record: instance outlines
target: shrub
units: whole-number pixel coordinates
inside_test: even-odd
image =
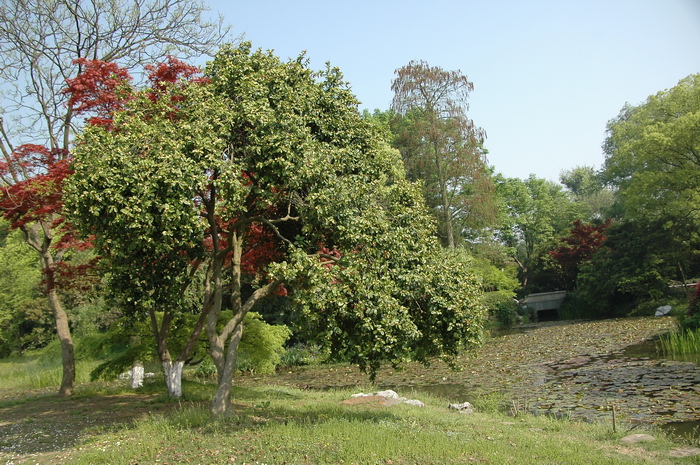
[[[194,371],[193,376],[197,381],[204,382],[210,380],[216,379],[217,372],[214,364],[212,358],[208,356],[200,363],[199,363]]]
[[[310,365],[325,360],[326,356],[318,346],[298,343],[287,348],[282,355],[279,365],[285,367],[301,366]]]
[[[276,366],[280,363],[281,357],[285,350],[284,345],[291,335],[291,331],[285,325],[271,325],[262,320],[261,315],[254,312],[250,312],[245,315],[243,337],[240,343],[238,355],[238,370],[264,374],[274,372]]]
[[[682,329],[689,330],[700,330],[700,283],[698,283],[693,294],[690,299],[687,311],[679,313],[677,317],[679,325]]]
[[[519,318],[517,301],[515,300],[513,291],[496,291],[485,293],[483,301],[490,314],[504,327],[511,327],[517,322]]]

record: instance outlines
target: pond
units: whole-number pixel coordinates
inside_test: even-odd
[[[407,364],[402,370],[384,369],[377,374],[376,385],[379,389],[392,389],[404,396],[410,396],[412,390],[428,392],[456,402],[472,401],[480,395],[495,392],[501,393],[513,410],[585,420],[612,421],[613,408],[618,419],[630,423],[667,424],[676,429],[693,428],[700,420],[700,366],[694,361],[664,359],[657,355],[652,340],[674,328],[676,322],[670,317],[645,317],[595,321],[553,321],[519,327],[501,335],[492,337],[478,350],[457,360],[464,369],[454,372],[440,361],[427,367],[417,364]],[[305,368],[288,374],[286,380],[289,384],[311,388],[367,386],[367,378],[351,366]]]

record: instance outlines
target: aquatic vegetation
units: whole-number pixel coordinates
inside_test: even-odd
[[[692,330],[687,329],[679,331],[673,331],[661,336],[657,344],[657,349],[665,355],[676,357],[686,357],[690,360],[700,361],[700,329]]]

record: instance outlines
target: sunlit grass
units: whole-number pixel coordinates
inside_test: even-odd
[[[33,389],[56,388],[60,386],[62,375],[62,364],[60,355],[47,355],[37,351],[21,356],[8,357],[0,360],[0,391],[20,391]],[[90,373],[99,362],[88,360],[78,360],[76,364],[76,384],[86,383],[90,382]]]
[[[68,457],[73,464],[105,463],[117,464],[190,463],[274,464],[289,463],[330,464],[454,464],[471,463],[552,464],[659,464],[672,463],[665,454],[672,445],[662,438],[656,443],[640,445],[634,456],[619,452],[618,442],[623,433],[613,433],[611,425],[583,423],[526,415],[514,418],[501,413],[484,413],[477,402],[477,414],[464,415],[448,410],[445,400],[416,393],[426,404],[425,408],[405,406],[381,407],[374,405],[347,405],[342,402],[350,397],[351,391],[343,390],[323,392],[269,386],[260,388],[237,389],[234,394],[236,414],[225,418],[212,417],[206,404],[188,404],[168,414],[154,416],[138,422],[135,427],[93,437]]]

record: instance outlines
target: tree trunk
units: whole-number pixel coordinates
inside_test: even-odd
[[[59,391],[60,396],[70,396],[75,386],[76,373],[74,347],[71,335],[68,317],[55,287],[53,264],[60,259],[60,252],[55,261],[50,249],[53,237],[51,229],[51,221],[41,221],[28,226],[20,227],[24,234],[26,243],[38,252],[42,269],[42,274],[44,281],[44,289],[48,299],[49,305],[53,313],[58,337],[61,345],[62,357],[62,379]]]
[[[216,415],[225,415],[233,413],[231,406],[231,395],[233,380],[237,364],[238,347],[242,337],[243,331],[243,325],[241,321],[235,328],[231,334],[228,344],[227,352],[223,371],[219,375],[218,386],[216,394],[213,400],[212,409],[212,413]]]
[[[173,363],[170,359],[162,362],[168,394],[169,396],[178,398],[182,397],[182,374],[184,365],[184,361],[177,361]]]
[[[140,361],[136,361],[132,366],[131,375],[131,383],[130,385],[132,389],[139,388],[143,386],[144,373],[144,369],[143,365]]]
[[[445,230],[446,238],[446,246],[450,249],[455,249],[454,233],[452,223],[452,217],[451,204],[447,188],[447,178],[445,172],[444,160],[443,159],[444,155],[441,151],[441,146],[437,138],[433,140],[433,148],[438,179],[441,205],[443,210],[443,226]]]
[[[54,288],[48,291],[48,297],[49,303],[54,315],[57,333],[61,346],[63,372],[61,385],[59,391],[59,395],[64,396],[70,396],[75,386],[76,371],[75,364],[74,347],[70,331],[68,317]]]

